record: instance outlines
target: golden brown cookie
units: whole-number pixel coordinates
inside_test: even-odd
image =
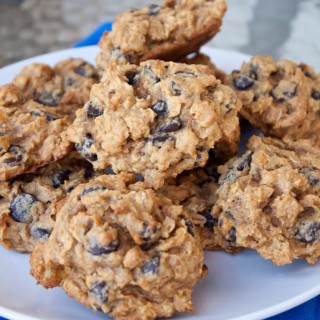
[[[213,218],[218,219],[219,230],[234,247],[242,247],[254,249],[263,257],[270,260],[277,265],[284,265],[290,263],[295,259],[305,259],[310,263],[316,263],[320,254],[320,150],[306,141],[299,142],[285,141],[269,138],[262,138],[254,136],[249,140],[248,152],[230,161],[219,170],[222,174],[219,180],[218,199],[213,209]]]
[[[213,76],[207,67],[152,60],[143,63],[139,66],[131,65],[115,65],[106,70],[101,83],[93,86],[90,96],[90,100],[85,107],[77,112],[77,117],[73,124],[68,130],[68,139],[76,144],[77,150],[98,169],[104,169],[110,166],[116,172],[129,172],[143,175],[147,184],[156,188],[161,187],[165,178],[177,176],[182,171],[205,165],[208,158],[208,152],[218,142],[224,138],[232,136],[240,128],[237,113],[241,105],[234,92],[228,87],[223,85]]]
[[[198,51],[201,46],[212,38],[219,30],[222,23],[222,19],[227,8],[225,0],[166,0],[160,5],[152,4],[136,10],[130,10],[117,16],[111,32],[105,32],[99,43],[101,50],[96,59],[98,67],[103,70],[112,62],[119,64],[133,63],[138,64],[142,61],[153,59],[160,59],[164,60],[177,61],[186,56],[187,54]]]
[[[46,287],[60,286],[72,297],[86,306],[104,312],[117,319],[152,319],[171,316],[174,312],[188,312],[192,311],[191,293],[192,289],[205,273],[206,269],[203,264],[203,252],[197,235],[190,220],[186,217],[182,207],[174,205],[169,199],[156,194],[153,190],[143,188],[141,183],[129,185],[127,176],[121,175],[99,176],[86,184],[80,185],[73,190],[58,213],[55,227],[47,242],[38,243],[31,256],[31,272],[40,284]]]

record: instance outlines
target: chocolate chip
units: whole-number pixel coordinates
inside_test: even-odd
[[[114,239],[107,245],[101,246],[98,244],[96,244],[90,247],[89,250],[89,251],[92,255],[99,256],[103,254],[108,254],[117,250],[119,246],[119,241],[118,239]]]
[[[166,124],[158,130],[160,131],[170,133],[168,132],[173,132],[177,131],[181,129],[183,125],[181,119],[177,117],[177,118],[172,119],[171,122],[170,122]]]
[[[153,257],[149,261],[141,266],[141,270],[143,274],[154,274],[158,272],[158,270],[160,263],[160,257],[161,256],[157,255]]]
[[[306,243],[311,243],[320,240],[320,224],[319,222],[311,221],[303,221],[297,226],[296,230],[295,237],[299,240]]]
[[[34,224],[31,228],[31,234],[34,239],[40,241],[46,241],[49,237],[51,233],[51,230],[45,229],[47,228],[40,227],[36,224]]]
[[[250,167],[250,166],[252,159],[253,152],[252,151],[248,151],[243,155],[241,156],[238,162],[237,169],[239,171],[243,171],[245,168]]]
[[[119,47],[115,48],[113,48],[112,51],[112,56],[114,56],[117,60],[124,59],[128,61],[128,62],[132,62],[132,56],[129,54],[124,54],[126,55],[122,54],[122,53]]]
[[[111,175],[115,175],[116,174],[112,168],[113,167],[109,167],[105,169],[102,171],[106,174]]]
[[[157,115],[162,116],[164,117],[168,115],[168,106],[166,102],[162,100],[160,100],[151,107],[151,108]]]
[[[151,16],[153,15],[157,15],[160,11],[160,6],[159,6],[155,4],[150,4],[148,7],[149,11],[149,15]]]
[[[254,84],[254,80],[247,76],[243,76],[245,75],[237,77],[234,79],[233,80],[233,84],[236,89],[241,90],[247,90],[251,88]]]
[[[31,222],[33,218],[32,215],[32,206],[36,203],[37,199],[32,195],[28,193],[20,193],[13,198],[10,203],[10,213],[11,215],[16,221],[21,222]]]
[[[137,84],[137,79],[134,77],[136,77],[138,73],[135,71],[130,71],[125,74],[127,75],[125,75],[128,80],[128,84],[134,86]]]
[[[56,173],[53,177],[52,179],[53,187],[56,188],[57,188],[64,184],[64,180],[65,181],[69,180],[69,176],[71,172],[70,170],[66,169],[65,170],[61,170]]]
[[[107,285],[105,281],[98,281],[100,282],[96,282],[89,290],[90,296],[93,296],[95,300],[96,300],[100,303],[104,303],[103,304],[108,302],[108,292]]]
[[[104,186],[95,186],[87,188],[86,188],[81,192],[80,197],[82,197],[90,193],[97,191],[102,191],[108,189]]]
[[[320,183],[320,171],[312,168],[304,167],[299,170],[300,174],[301,173],[305,176],[308,181],[309,185],[312,187],[318,186]],[[316,176],[316,173],[318,173],[318,176]]]
[[[82,143],[78,144],[79,143],[75,144],[75,146],[76,150],[86,159],[90,161],[96,161],[97,159],[97,154],[90,152],[90,149],[93,144],[94,144],[94,140],[92,136],[90,134],[83,138],[83,140]]]
[[[44,91],[46,92],[36,94],[34,100],[39,103],[48,106],[53,107],[58,106],[63,95],[64,94],[55,94],[52,92],[48,92]]]
[[[150,140],[154,143],[159,142],[163,142],[169,139],[171,137],[166,133],[162,132],[158,132],[156,133],[150,137]]]
[[[11,166],[15,166],[19,164],[18,163],[22,161],[23,157],[23,150],[21,147],[17,146],[10,146],[7,152],[7,155],[8,153],[9,157],[3,160],[3,163],[8,164]],[[13,156],[10,156],[11,155]]]
[[[229,242],[235,242],[236,240],[236,231],[234,227],[232,227],[227,233],[225,236],[226,240]]]
[[[140,174],[135,174],[135,180],[138,181],[142,181],[143,182],[145,180],[143,176]]]
[[[314,100],[320,100],[320,92],[314,89],[312,89],[311,96]]]
[[[141,247],[143,250],[147,250],[156,243],[160,236],[161,230],[162,229],[157,226],[155,226],[151,227],[147,222],[144,222],[143,229],[141,233],[140,231],[140,237],[143,241],[142,245],[141,243]]]
[[[182,90],[180,86],[179,85],[178,86],[176,82],[172,81],[170,83],[171,90],[173,95],[176,96],[180,96],[182,94]]]
[[[1,194],[0,196],[0,200],[4,199],[4,198]]]
[[[85,63],[83,63],[74,69],[74,72],[79,75],[84,77],[91,78],[97,81],[99,80],[99,78],[95,71],[93,69],[91,65],[87,63],[83,62]]]
[[[205,212],[201,212],[201,216],[202,215],[206,218],[206,222],[205,222],[204,226],[210,229],[214,229],[213,228],[217,223],[217,219],[214,219],[213,216],[212,216],[210,211],[203,211]]]
[[[195,236],[194,227],[191,221],[187,219],[185,221],[187,228],[188,233],[192,235],[193,237]]]
[[[29,113],[33,116],[40,117],[45,117],[48,122],[49,122],[57,120],[57,117],[54,115],[49,113],[45,113],[38,111],[32,111]]]
[[[93,104],[93,102],[90,102],[87,109],[87,116],[91,118],[95,118],[102,115],[104,111],[104,110],[100,108],[96,105]]]
[[[297,86],[294,84],[292,84],[292,85],[286,88],[280,88],[279,86],[275,87],[273,91],[271,93],[272,97],[274,98],[276,102],[281,103],[283,103],[288,100],[293,98],[296,94],[297,90]]]

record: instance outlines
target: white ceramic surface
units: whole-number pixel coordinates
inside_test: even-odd
[[[174,317],[174,319],[202,320],[246,320],[263,319],[289,309],[308,300],[320,293],[320,262],[312,266],[303,261],[296,261],[292,264],[284,267],[277,267],[264,260],[256,253],[250,250],[234,255],[229,255],[223,252],[206,252],[206,262],[211,273],[195,288],[193,295],[194,301],[194,313],[190,315],[182,315]],[[0,315],[13,320],[89,320],[109,319],[106,315],[94,313],[79,304],[69,297],[59,288],[47,290],[37,285],[35,281],[29,274],[28,256],[9,251],[1,247],[0,252]],[[52,64],[66,57],[81,57],[93,63],[97,50],[96,46],[85,48],[71,49],[48,54],[29,59],[4,68],[0,70],[0,84],[8,82],[18,73],[23,66],[33,62],[38,62]],[[239,67],[242,61],[249,57],[238,53],[206,48],[203,51],[210,55],[213,61],[221,68],[228,71]]]

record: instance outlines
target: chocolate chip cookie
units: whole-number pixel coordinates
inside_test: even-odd
[[[181,206],[173,205],[169,199],[157,194],[152,190],[143,188],[141,182],[130,185],[126,176],[121,175],[99,176],[86,184],[80,185],[73,190],[58,213],[55,227],[47,242],[37,244],[31,256],[31,272],[40,284],[46,287],[60,286],[71,296],[86,306],[108,314],[116,319],[153,319],[159,317],[168,317],[177,312],[188,312],[192,310],[191,293],[193,287],[206,272],[203,262],[203,253],[200,242],[191,222],[186,216]]]
[[[60,111],[40,104],[32,100],[25,100],[21,91],[14,84],[0,85],[0,181],[7,180],[25,172],[30,172],[54,160],[61,158],[68,153],[71,147],[69,142],[62,139],[61,134],[70,125],[70,120],[62,116]]]
[[[96,59],[98,67],[103,70],[111,63],[123,64],[130,63],[139,64],[139,62],[154,59],[177,61],[186,56],[187,54],[198,51],[201,46],[212,38],[219,30],[222,23],[222,19],[227,8],[225,0],[199,0],[195,1],[191,0],[166,0],[160,5],[152,4],[137,10],[133,9],[118,16],[112,28],[112,32],[105,32],[99,43],[101,50]]]
[[[70,154],[65,158],[50,164],[32,173],[22,175],[12,180],[0,182],[0,243],[10,249],[14,249],[21,252],[31,252],[36,241],[46,241],[48,238],[54,226],[56,209],[61,205],[60,201],[79,184],[87,181],[91,175],[92,165],[75,152]]]
[[[207,67],[152,60],[140,64],[140,66],[130,65],[115,65],[106,70],[101,82],[92,88],[89,101],[82,110],[78,110],[76,119],[71,127],[67,130],[68,139],[76,144],[76,149],[98,169],[104,169],[110,166],[116,172],[130,172],[142,175],[148,185],[157,188],[162,186],[165,178],[177,176],[182,171],[205,165],[208,158],[208,151],[224,137],[229,137],[238,130],[239,124],[237,113],[241,105],[232,89],[221,84],[210,72]]]
[[[27,66],[13,79],[13,83],[21,90],[27,99],[31,99],[52,109],[57,109],[61,114],[70,116],[71,118],[75,118],[75,111],[86,103],[89,98],[90,91],[93,84],[98,82],[99,78],[97,71],[92,65],[80,58],[69,58],[59,62],[52,68],[45,64],[39,64],[35,63]]]
[[[262,138],[254,136],[249,140],[248,152],[230,161],[219,170],[222,174],[219,180],[218,199],[212,211],[214,218],[218,219],[218,226],[220,231],[233,246],[255,249],[263,257],[270,260],[277,265],[284,265],[290,263],[295,259],[302,258],[313,264],[317,261],[320,253],[320,150],[306,141],[293,142],[289,140],[283,141],[270,138]]]
[[[243,105],[240,114],[250,122],[254,126],[260,129],[266,135],[281,138],[290,133],[297,131],[297,127],[304,123],[309,108],[308,101],[310,95],[305,75],[297,65],[287,60],[274,61],[271,57],[265,56],[255,56],[248,62],[243,63],[240,70],[236,70],[231,73],[229,81],[231,86],[235,89],[238,96],[241,100]]]

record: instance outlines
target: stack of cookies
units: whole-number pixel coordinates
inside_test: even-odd
[[[0,114],[1,118],[0,155],[0,243],[10,249],[31,253],[31,274],[46,288],[60,286],[71,296],[84,305],[119,319],[154,319],[192,310],[191,292],[193,288],[208,272],[204,262],[204,250],[223,250],[231,254],[251,247],[278,266],[300,258],[315,264],[320,254],[320,77],[309,66],[288,61],[274,61],[269,57],[255,57],[230,74],[222,72],[198,49],[219,31],[226,8],[225,0],[166,0],[160,5],[150,5],[137,10],[131,10],[118,16],[111,32],[104,34],[100,41],[101,49],[96,59],[98,69],[81,59],[67,59],[51,67],[40,63],[28,66],[8,84],[0,87]],[[237,156],[240,134],[239,115],[263,132],[266,137],[251,136],[247,151]]]

